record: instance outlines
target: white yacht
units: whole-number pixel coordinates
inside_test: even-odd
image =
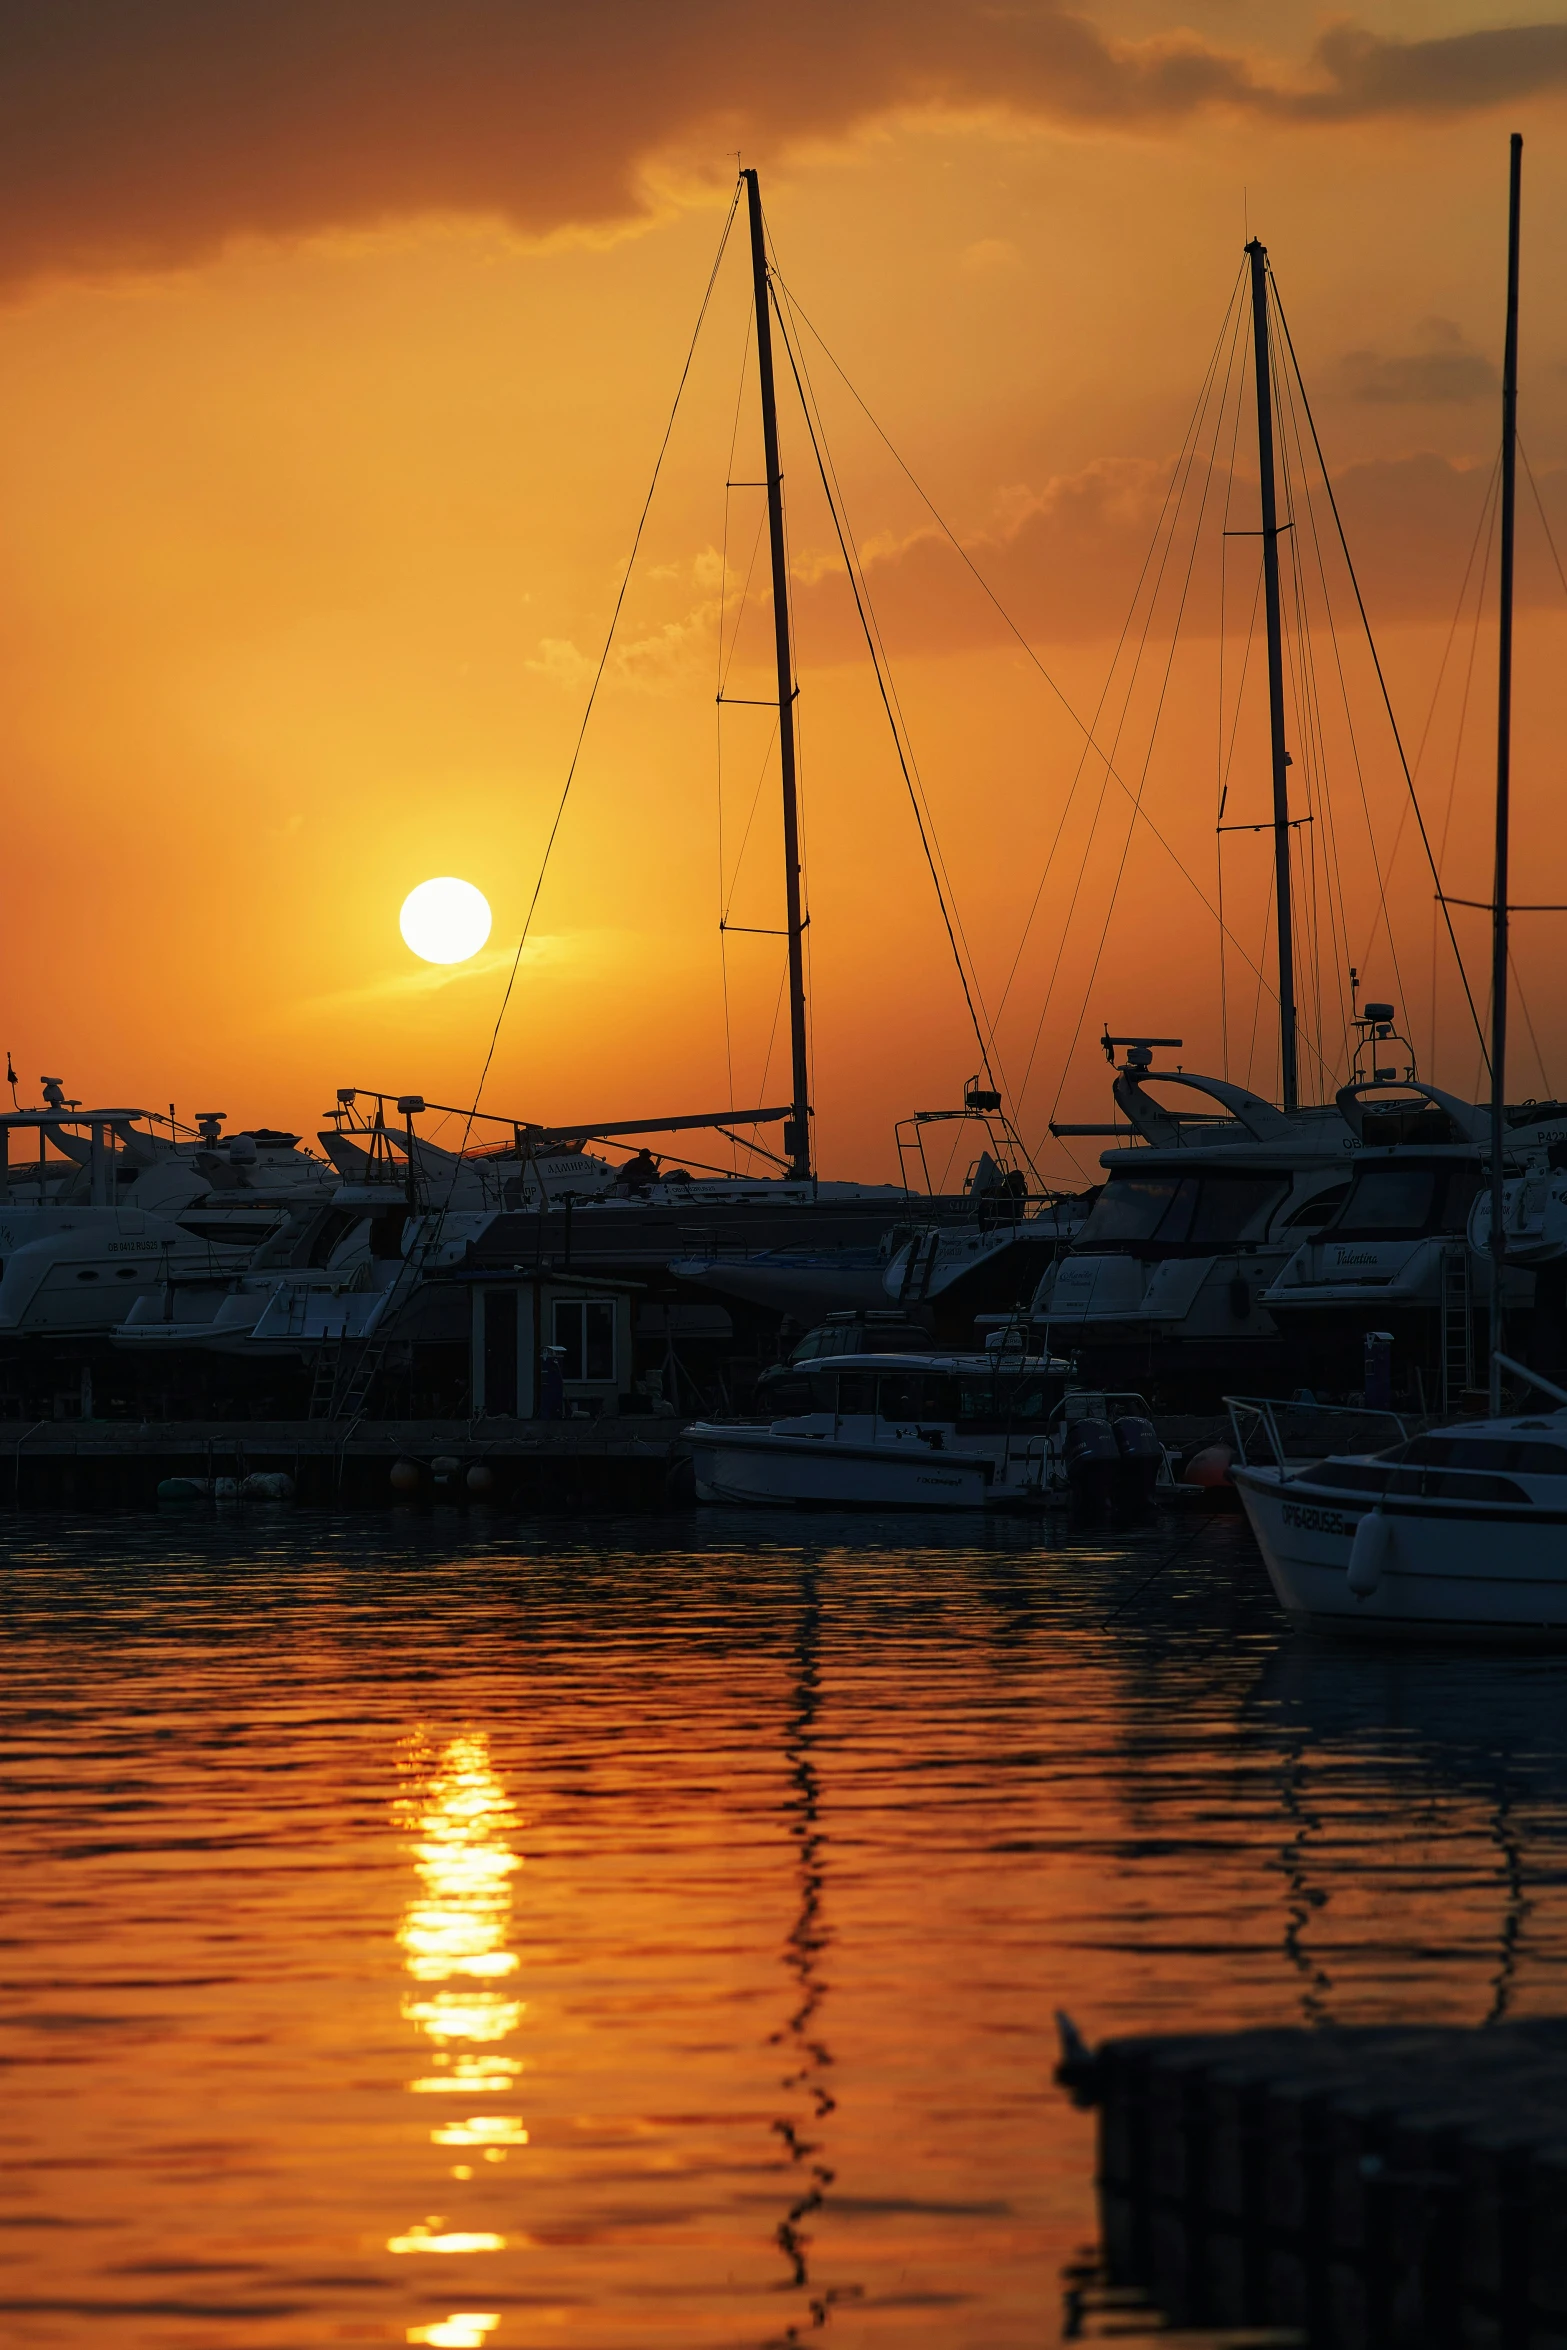
[[[1493,1278],[1492,1258],[1472,1245],[1476,1216],[1489,1242],[1489,1210],[1484,1191],[1490,1154],[1490,1111],[1408,1077],[1398,1087],[1349,1086],[1339,1096],[1340,1108],[1360,1141],[1349,1191],[1330,1219],[1294,1251],[1261,1300],[1292,1344],[1299,1377],[1314,1388],[1353,1389],[1367,1331],[1384,1330],[1392,1339],[1403,1389],[1432,1409],[1456,1408],[1461,1390],[1473,1380]],[[1555,1103],[1510,1107],[1506,1114],[1507,1155],[1515,1166],[1547,1161],[1550,1149],[1567,1139],[1567,1112]],[[1509,1231],[1509,1262],[1503,1280],[1503,1304],[1509,1323],[1533,1308],[1535,1279],[1527,1243],[1516,1251]],[[1528,1183],[1514,1178],[1512,1196],[1522,1214]]]
[[[193,1134],[161,1133],[148,1113],[132,1109],[93,1110],[65,1100],[58,1080],[47,1080],[45,1109],[0,1114],[0,1337],[99,1337],[117,1328],[138,1302],[163,1293],[171,1282],[226,1277],[247,1263],[258,1244],[277,1231],[295,1202],[321,1197],[336,1187],[333,1171],[298,1148],[298,1137],[265,1128],[221,1138],[221,1113],[207,1114]],[[20,1135],[30,1148],[20,1161],[12,1147]]]
[[[864,1354],[827,1359],[799,1375],[797,1409],[760,1424],[698,1422],[689,1428],[698,1500],[748,1505],[961,1510],[1035,1507],[1076,1497],[1094,1503],[1144,1500],[1170,1473],[1141,1398],[1074,1389],[1069,1364],[990,1349],[982,1354]]]
[[[1231,1472],[1256,1535],[1275,1594],[1293,1621],[1316,1629],[1401,1637],[1497,1638],[1554,1644],[1567,1640],[1567,1392],[1551,1388],[1555,1409],[1452,1424],[1404,1438],[1383,1451],[1334,1453],[1310,1463],[1291,1463],[1274,1433],[1270,1461],[1242,1459]],[[1544,1382],[1503,1357],[1504,1367],[1543,1389]],[[1240,1413],[1236,1413],[1237,1438],[1244,1456],[1247,1442]],[[1275,1426],[1269,1409],[1251,1407],[1266,1428]]]
[[[1106,1037],[1107,1054],[1126,1048],[1112,1091],[1126,1126],[1091,1130],[1126,1137],[1101,1157],[1107,1179],[1057,1263],[1043,1276],[1030,1308],[1030,1324],[1050,1353],[1075,1355],[1086,1376],[1132,1382],[1178,1375],[1188,1388],[1238,1383],[1248,1375],[1283,1368],[1283,1348],[1263,1295],[1305,1235],[1321,1227],[1345,1198],[1356,1140],[1332,1105],[1285,1112],[1241,1085],[1179,1069],[1154,1069],[1152,1040]],[[1170,1107],[1150,1087],[1173,1087],[1205,1105],[1199,1110]]]

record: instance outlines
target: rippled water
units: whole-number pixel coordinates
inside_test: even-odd
[[[421,2342],[471,2350],[825,2342],[1006,2350],[1058,2338],[1061,2266],[1092,2236],[1091,2126],[1050,2087],[1057,2003],[1090,2033],[1218,2021],[1486,2016],[1567,2006],[1567,1663],[1318,1649],[1284,1632],[1238,1523],[1077,1541],[1061,1530],[713,1519],[562,1531],[440,1515],[391,1521],[12,1522],[4,1540],[3,1851],[0,2335],[21,2344],[251,2346]]]

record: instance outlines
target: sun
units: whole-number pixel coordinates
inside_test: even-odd
[[[469,882],[453,877],[438,877],[423,882],[410,892],[400,910],[399,925],[404,941],[416,955],[434,964],[457,964],[477,955],[490,935],[492,919],[490,906],[481,892]]]

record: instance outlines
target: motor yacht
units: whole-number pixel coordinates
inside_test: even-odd
[[[192,1134],[162,1133],[148,1112],[127,1108],[96,1110],[65,1100],[58,1080],[47,1080],[44,1110],[7,1112],[0,1120],[0,1339],[100,1337],[118,1327],[138,1302],[163,1293],[171,1282],[227,1278],[246,1264],[257,1246],[279,1230],[294,1203],[324,1198],[336,1187],[336,1176],[282,1130],[254,1129],[221,1138],[222,1114],[207,1114]],[[19,1161],[12,1146],[20,1134],[34,1148]]]
[[[1493,1277],[1492,1259],[1472,1246],[1472,1225],[1484,1193],[1490,1154],[1490,1112],[1409,1077],[1398,1088],[1350,1086],[1339,1095],[1340,1109],[1360,1143],[1348,1192],[1329,1220],[1290,1256],[1261,1299],[1291,1344],[1298,1378],[1315,1389],[1343,1393],[1357,1386],[1367,1332],[1385,1331],[1392,1341],[1395,1389],[1423,1409],[1455,1409],[1480,1357]],[[1546,1162],[1551,1148],[1567,1140],[1567,1109],[1552,1103],[1508,1106],[1505,1129],[1509,1163]],[[1534,1306],[1534,1274],[1523,1252],[1515,1264],[1510,1246],[1502,1302],[1510,1325]]]
[[[790,1399],[795,1407],[764,1423],[697,1422],[689,1430],[698,1500],[747,1505],[959,1510],[1030,1508],[1071,1499],[1143,1498],[1170,1472],[1141,1398],[1075,1389],[1069,1364],[992,1348],[983,1353],[873,1353],[829,1358],[796,1375],[797,1394],[775,1389],[774,1406]]]
[[[1179,1381],[1184,1402],[1285,1368],[1284,1347],[1263,1296],[1301,1241],[1330,1217],[1346,1195],[1356,1141],[1332,1105],[1284,1113],[1250,1090],[1223,1079],[1154,1066],[1151,1041],[1108,1037],[1109,1052],[1125,1047],[1112,1089],[1126,1141],[1102,1154],[1106,1180],[1056,1263],[1044,1274],[1030,1306],[1030,1326],[1048,1352],[1074,1355],[1084,1377],[1161,1385]],[[1204,1104],[1199,1110],[1170,1106],[1150,1089],[1157,1084]]]
[[[1323,1630],[1387,1636],[1495,1638],[1554,1644],[1567,1640],[1567,1392],[1550,1388],[1555,1408],[1441,1426],[1411,1435],[1378,1452],[1343,1451],[1307,1463],[1289,1461],[1267,1406],[1250,1407],[1269,1435],[1270,1459],[1247,1459],[1248,1426],[1241,1410],[1234,1415],[1241,1458],[1231,1471],[1281,1605],[1296,1623]],[[1542,1389],[1545,1383],[1504,1357],[1501,1366]]]

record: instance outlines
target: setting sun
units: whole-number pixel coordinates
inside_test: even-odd
[[[470,883],[453,877],[439,877],[420,884],[404,899],[399,918],[400,931],[408,947],[425,961],[452,965],[471,959],[485,944],[491,931],[491,908],[482,893]]]

